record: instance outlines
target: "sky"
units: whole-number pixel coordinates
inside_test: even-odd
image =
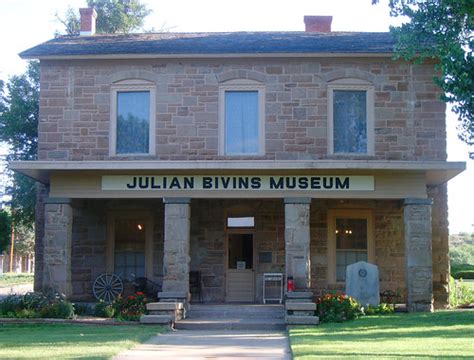
[[[303,15],[333,15],[332,31],[388,31],[390,25],[397,25],[400,21],[389,17],[388,0],[382,0],[376,5],[371,5],[372,0],[243,0],[237,1],[209,0],[141,0],[154,12],[146,18],[145,28],[178,32],[272,31],[304,31]],[[61,24],[55,20],[55,13],[63,14],[68,6],[77,9],[86,5],[86,0],[0,0],[0,38],[2,46],[0,65],[0,79],[7,80],[9,76],[24,72],[26,62],[18,57],[19,52],[52,38],[56,30],[62,30]],[[468,150],[456,136],[456,116],[448,110],[447,114],[448,134],[448,161],[467,161],[467,170],[448,183],[450,233],[465,231],[469,232],[474,231],[474,192],[472,188],[474,181],[474,162],[468,160]],[[6,147],[0,147],[0,154],[7,152]]]

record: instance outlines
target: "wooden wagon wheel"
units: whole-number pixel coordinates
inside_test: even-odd
[[[93,294],[97,300],[102,300],[110,304],[117,297],[122,294],[123,290],[123,283],[119,276],[112,274],[104,273],[97,277],[93,284]]]

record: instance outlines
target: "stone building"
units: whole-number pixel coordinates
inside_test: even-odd
[[[399,292],[411,311],[425,311],[447,305],[449,272],[446,182],[464,169],[465,163],[446,162],[445,104],[439,100],[440,90],[433,82],[434,64],[416,65],[392,59],[394,41],[389,33],[331,33],[331,17],[305,16],[306,32],[174,33],[115,35],[94,35],[95,12],[82,9],[82,36],[56,38],[20,53],[22,58],[41,60],[41,86],[38,161],[13,162],[12,168],[39,181],[37,209],[36,289],[53,286],[76,300],[92,300],[92,281],[101,273],[115,273],[125,280],[143,276],[161,285],[163,294],[189,294],[189,271],[200,271],[203,302],[262,302],[262,274],[278,272],[294,278],[297,289],[311,289],[317,296],[333,290],[344,291],[345,267],[361,259],[379,265],[381,289]]]

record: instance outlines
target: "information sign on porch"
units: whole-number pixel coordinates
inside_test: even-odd
[[[374,191],[374,176],[317,175],[307,176],[253,175],[131,175],[103,175],[101,184],[102,190],[113,190],[118,191],[143,190],[176,191],[183,190],[194,191],[253,191],[304,190],[327,191]]]

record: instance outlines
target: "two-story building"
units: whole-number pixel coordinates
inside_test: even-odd
[[[306,32],[166,33],[94,35],[95,11],[81,8],[83,36],[61,36],[20,53],[22,58],[41,60],[41,83],[38,161],[12,163],[12,168],[38,180],[35,288],[55,287],[75,300],[91,300],[93,282],[101,273],[115,273],[125,280],[144,276],[162,285],[162,293],[189,294],[189,271],[200,272],[203,302],[261,302],[263,273],[280,273],[293,277],[297,288],[312,290],[316,296],[335,290],[344,292],[345,266],[364,259],[379,266],[381,290],[398,292],[411,311],[425,311],[447,305],[449,272],[446,182],[465,168],[464,163],[446,162],[445,104],[439,99],[440,90],[433,82],[434,64],[417,65],[393,59],[393,38],[389,33],[331,32],[331,17],[305,16]]]

